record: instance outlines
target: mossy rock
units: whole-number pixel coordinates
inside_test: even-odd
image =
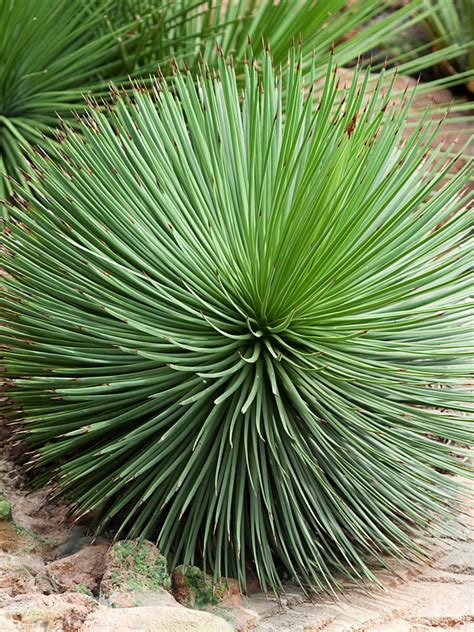
[[[91,590],[84,584],[77,584],[71,588],[69,592],[75,592],[86,595],[90,597],[94,597],[94,596]]]
[[[4,497],[0,496],[0,521],[6,521],[10,522],[12,519],[12,509],[11,504],[4,499]]]
[[[173,586],[174,594],[177,600],[184,605],[191,607],[203,608],[216,605],[229,593],[229,583],[227,579],[221,578],[217,582],[199,568],[195,566],[178,566],[173,573]]]
[[[0,519],[0,550],[9,553],[17,553],[25,555],[42,550],[48,546],[48,542],[43,538],[32,531],[28,529],[24,528],[17,524],[12,520]]]
[[[115,543],[109,550],[106,568],[100,589],[101,597],[107,599],[118,592],[133,592],[150,591],[171,588],[171,579],[168,571],[166,558],[160,553],[154,544],[146,540],[125,540]]]

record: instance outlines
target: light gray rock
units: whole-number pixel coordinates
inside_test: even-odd
[[[472,542],[466,541],[453,541],[451,540],[447,542],[451,545],[451,549],[448,554],[436,563],[435,567],[452,573],[457,573],[465,575],[474,575],[474,547]]]
[[[80,632],[234,632],[233,626],[221,618],[206,612],[187,609],[183,606],[173,607],[159,606],[161,607],[143,607],[114,609],[108,608],[101,608],[87,618]]]
[[[42,595],[37,593],[20,596],[11,600],[7,606],[1,610],[0,631],[4,630],[2,626],[5,621],[5,630],[15,629],[16,632],[33,632],[46,630],[50,632],[80,632],[83,623],[87,617],[98,605],[94,599],[85,595],[74,593],[64,593],[60,595]],[[12,623],[14,627],[10,628]]]
[[[115,608],[155,607],[178,607],[180,605],[172,595],[162,588],[157,588],[153,590],[142,589],[112,590],[106,600],[101,600],[102,604]]]
[[[104,573],[106,555],[109,547],[105,544],[93,546],[86,546],[76,553],[54,561],[47,565],[46,569],[60,593],[77,587],[84,587],[94,593],[98,590],[101,579]]]

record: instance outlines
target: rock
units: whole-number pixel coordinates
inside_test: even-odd
[[[54,549],[53,554],[53,560],[70,556],[82,549],[82,548],[91,544],[91,538],[86,535],[86,528],[76,525],[68,531]],[[108,547],[110,543],[106,543]]]
[[[221,599],[221,604],[227,606],[239,606],[243,604],[243,598],[239,582],[235,579],[231,578],[221,578],[221,582],[225,585],[226,589]]]
[[[273,593],[259,592],[260,593],[255,593],[248,597],[246,607],[257,613],[258,616],[263,619],[276,615],[287,609],[280,599],[276,597]],[[303,596],[299,601],[295,601],[292,605],[298,606],[304,600]]]
[[[231,623],[235,632],[248,632],[254,629],[260,618],[256,611],[242,606],[237,605],[227,608],[217,607],[209,612],[216,614],[222,617],[227,621]]]
[[[105,568],[105,562],[108,549],[108,545],[102,544],[94,546],[87,546],[74,554],[54,561],[47,565],[47,571],[60,592],[68,591],[81,584],[93,593],[97,593]]]
[[[471,542],[453,541],[447,541],[452,547],[448,554],[441,559],[436,565],[436,568],[453,573],[468,575],[474,575],[474,548]]]
[[[413,623],[418,623],[434,627],[454,627],[463,623],[474,621],[474,608],[473,587],[472,583],[452,584],[429,582],[419,582],[410,589],[409,598],[416,600],[404,618]]]
[[[403,620],[398,620],[396,621],[392,621],[382,624],[378,623],[375,627],[366,628],[367,632],[414,632],[413,626],[409,623]]]
[[[145,632],[234,632],[233,626],[221,618],[206,612],[192,610],[179,606],[177,607],[146,607],[111,609],[101,608],[89,616],[82,627],[80,632],[130,632],[134,631]]]
[[[255,574],[250,568],[246,580],[246,588],[245,593],[248,595],[261,592],[261,587],[256,572]]]
[[[0,524],[0,549],[5,552],[10,553],[17,551],[21,548],[22,544],[22,540],[21,535],[18,531],[13,523],[1,521]]]
[[[83,584],[76,584],[71,588],[71,592],[75,592],[86,595],[90,597],[94,597],[93,593],[92,592],[88,587]]]
[[[189,607],[196,607],[201,608],[216,605],[220,603],[224,605],[242,605],[243,601],[239,584],[236,580],[228,578],[221,578],[215,583],[212,577],[195,566],[190,566],[186,567],[182,565],[175,569],[172,576],[173,584],[173,592],[177,600],[182,604]]]
[[[12,598],[8,591],[4,589],[0,589],[0,611],[12,602]]]
[[[33,574],[25,567],[15,572],[11,578],[10,589],[10,594],[14,597],[25,594],[29,593],[34,592],[35,588],[35,578]]]
[[[36,591],[47,595],[59,592],[56,584],[53,578],[47,569],[43,568],[36,576],[35,581]]]
[[[387,592],[376,591],[368,592],[354,586],[345,590],[339,600],[330,599],[324,595],[316,595],[313,603],[304,603],[288,608],[281,608],[279,612],[272,612],[271,603],[266,610],[258,609],[260,620],[251,628],[258,632],[274,632],[278,631],[293,632],[324,630],[324,632],[345,632],[352,630],[362,632],[422,632],[434,629],[441,631],[452,629],[468,631],[468,626],[474,622],[473,577],[466,575],[457,575],[424,566],[425,571],[413,579],[406,581],[400,579],[397,585],[391,586]],[[253,596],[249,601],[249,608],[257,611]]]
[[[0,613],[0,630],[2,630],[2,632],[19,632],[19,628],[1,612]]]
[[[117,589],[112,591],[107,598],[106,603],[113,608],[158,607],[180,607],[180,605],[172,595],[163,588],[157,588],[153,590],[144,589],[124,590]]]
[[[0,521],[0,550],[9,553],[19,553],[23,555],[38,551],[42,546],[41,538],[31,531],[23,528],[14,522]]]
[[[0,497],[0,521],[11,521],[12,519],[12,509],[11,504],[6,501],[1,495]]]
[[[72,593],[65,593],[61,595],[47,595],[31,594],[13,599],[2,611],[3,618],[7,622],[16,624],[14,628],[16,631],[45,630],[49,632],[78,632],[87,617],[98,605],[94,599],[84,595]]]
[[[157,592],[156,603],[163,603],[162,589],[170,589],[171,581],[167,568],[167,560],[160,553],[154,544],[146,540],[124,540],[116,543],[109,549],[106,558],[105,570],[100,587],[100,597],[108,603],[124,607],[133,607],[141,603],[153,603],[153,598],[150,593]]]
[[[50,576],[40,555],[27,553],[21,553],[17,551],[13,553],[0,552],[0,590],[11,596],[18,596],[26,593],[37,592],[48,594],[58,591],[54,581]]]
[[[0,590],[4,591],[10,595],[19,594],[19,592],[15,592],[15,585],[17,581],[23,582],[26,575],[31,577],[31,586],[26,592],[30,592],[33,590],[34,582],[34,576],[31,572],[26,562],[25,558],[5,553],[0,553]]]

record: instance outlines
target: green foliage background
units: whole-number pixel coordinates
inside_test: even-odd
[[[195,70],[201,59],[213,66],[218,56],[216,45],[226,54],[232,54],[242,74],[243,60],[249,37],[256,44],[263,38],[270,41],[275,64],[286,63],[292,37],[302,37],[304,44],[303,66],[307,69],[317,60],[316,72],[323,77],[331,49],[335,44],[340,65],[353,62],[361,55],[382,44],[388,36],[395,36],[410,24],[432,15],[433,11],[420,0],[410,0],[408,6],[386,12],[392,3],[386,0],[357,0],[351,6],[344,0],[236,0],[231,2],[186,0],[0,0],[0,202],[11,195],[17,182],[26,187],[31,169],[25,152],[31,144],[41,151],[55,151],[49,140],[52,136],[60,141],[61,133],[54,131],[62,120],[74,123],[74,112],[82,112],[86,106],[84,98],[109,100],[109,82],[128,86],[128,76],[147,78],[159,68],[166,76],[172,73],[172,59]],[[426,65],[459,54],[456,45],[446,42],[448,48],[401,65],[400,71],[415,72]]]

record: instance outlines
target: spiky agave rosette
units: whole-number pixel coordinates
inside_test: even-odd
[[[262,586],[280,590],[283,570],[307,587],[335,586],[338,576],[373,578],[366,560],[422,554],[418,537],[444,531],[456,500],[456,479],[439,472],[460,473],[466,465],[452,453],[462,451],[432,439],[433,435],[466,444],[473,438],[466,416],[468,393],[462,386],[469,338],[468,218],[464,188],[468,165],[439,190],[451,167],[439,151],[427,153],[434,130],[422,124],[403,145],[401,135],[409,102],[397,107],[379,88],[367,99],[357,73],[343,100],[338,97],[335,72],[329,67],[323,95],[315,98],[305,86],[295,51],[283,73],[274,71],[270,54],[263,53],[260,71],[248,63],[243,94],[239,94],[232,65],[221,59],[217,73],[204,69],[198,79],[179,72],[171,84],[156,80],[152,92],[137,85],[130,100],[119,98],[110,116],[90,109],[79,134],[71,130],[63,144],[62,163],[39,157],[33,190],[17,200],[6,246],[7,292],[3,302],[6,324],[3,335],[12,421],[24,418],[22,433],[38,456],[31,462],[44,469],[42,480],[53,479],[78,514],[97,509],[97,527],[116,526],[120,535],[156,537],[160,549],[176,563],[202,563],[219,575],[237,576],[244,586],[248,567],[254,566]]]

